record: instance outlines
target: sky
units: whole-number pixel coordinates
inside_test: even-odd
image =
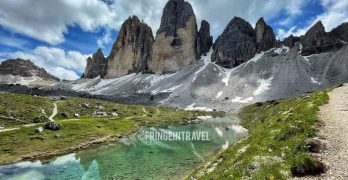
[[[39,66],[44,68],[50,73],[62,79],[73,80],[79,78],[85,69],[87,57],[94,53],[97,48],[102,48],[106,57],[109,53],[112,46],[117,37],[121,25],[130,15],[136,15],[151,27],[155,34],[160,24],[163,7],[168,0],[0,0],[0,62],[12,58],[18,58],[29,59]],[[291,34],[302,35],[316,22],[322,20],[327,32],[342,23],[348,21],[348,0],[227,0],[186,0],[192,4],[199,26],[201,19],[206,19],[211,25],[211,32],[215,40],[229,22],[235,15],[241,17],[248,21],[254,26],[258,19],[262,16],[272,26],[277,38],[281,40]]]

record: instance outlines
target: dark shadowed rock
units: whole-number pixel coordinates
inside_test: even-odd
[[[255,31],[251,25],[243,19],[239,17],[234,17],[229,23],[222,34],[218,37],[213,47],[214,51],[212,55],[212,61],[224,67],[230,68],[235,67],[243,63],[252,58],[256,54],[257,48]]]
[[[88,57],[87,62],[87,66],[86,66],[83,78],[88,78],[90,79],[98,77],[98,76],[103,77],[106,75],[107,64],[107,60],[104,55],[101,49],[97,49],[96,53],[93,54],[92,57]]]
[[[121,77],[128,74],[132,73],[143,72],[148,70],[148,62],[153,44],[154,40],[153,34],[151,28],[146,24],[140,21],[137,16],[132,16],[127,19],[122,25],[117,39],[113,46],[110,54],[108,58],[107,78]]]
[[[330,35],[339,39],[346,42],[347,44],[348,40],[348,22],[344,23],[335,28],[331,31]]]
[[[62,126],[60,124],[50,121],[45,125],[45,129],[51,130],[54,131],[60,130]]]
[[[196,19],[191,5],[183,0],[171,0],[167,2],[167,3],[163,11],[160,28],[157,32],[156,38],[153,47],[151,60],[149,63],[149,67],[150,71],[159,74],[164,73],[175,72],[180,70],[184,68],[193,63],[197,62],[198,57],[197,50],[197,28]]]
[[[272,28],[268,25],[266,23],[263,18],[260,18],[257,23],[255,29],[256,37],[256,41],[258,45],[258,51],[266,51],[271,49],[272,48],[277,47],[279,46]]]
[[[311,157],[306,159],[301,163],[292,167],[291,168],[292,175],[296,177],[310,176],[314,176],[319,175],[325,172],[326,170],[326,166],[316,158],[315,157]]]
[[[37,66],[32,62],[30,60],[26,60],[18,58],[16,59],[11,59],[1,62],[0,67],[0,75],[5,75],[9,74],[17,76],[26,77],[30,77],[35,76],[43,79],[44,80],[48,80],[59,81],[59,79],[58,78],[51,75],[44,69]]]
[[[299,37],[293,36],[292,33],[289,37],[285,38],[283,42],[285,46],[292,48],[296,45],[295,44],[301,40]]]
[[[321,21],[318,21],[314,26],[309,29],[301,40],[303,47],[302,51],[302,55],[307,56],[313,54],[323,53],[326,52],[339,49],[343,46],[341,42],[336,38],[332,37],[330,37],[328,33],[325,32],[325,29]]]
[[[209,52],[210,49],[213,44],[213,38],[210,33],[210,25],[206,20],[202,20],[200,29],[198,33],[197,42],[197,50],[198,56],[202,56],[201,55],[206,53]]]

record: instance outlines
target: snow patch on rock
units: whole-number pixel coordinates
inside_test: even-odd
[[[267,79],[260,79],[257,81],[258,87],[253,93],[254,96],[257,96],[263,93],[271,88],[271,86],[270,88],[273,78],[272,76],[271,78]]]

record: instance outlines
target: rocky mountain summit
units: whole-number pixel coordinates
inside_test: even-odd
[[[152,57],[149,63],[149,70],[157,74],[175,72],[182,69],[187,66],[193,64],[197,61],[198,57],[197,50],[197,36],[198,34],[197,29],[196,18],[191,5],[187,2],[183,0],[169,0],[164,8],[160,26],[159,30],[157,32],[155,41],[153,46],[152,53]]]
[[[264,20],[264,18],[260,18],[256,24],[255,30],[256,36],[256,42],[258,46],[258,51],[266,51],[272,48],[277,47],[279,46],[272,28],[273,27],[268,26]]]
[[[248,22],[243,19],[239,17],[234,17],[229,23],[221,35],[217,39],[213,46],[214,51],[212,55],[212,61],[224,67],[232,68],[237,66],[254,57],[258,49],[256,41],[256,37],[255,32],[253,28]]]
[[[104,55],[101,49],[99,48],[96,53],[93,54],[92,57],[88,57],[87,62],[87,66],[86,66],[84,74],[81,76],[85,78],[90,78],[90,79],[98,77],[98,76],[103,77],[106,75],[107,65],[107,60]]]
[[[293,48],[297,42],[298,42],[302,39],[299,37],[294,36],[291,34],[290,36],[284,39],[283,44],[288,47],[291,48]]]
[[[301,43],[303,47],[302,50],[302,55],[307,56],[312,54],[316,54],[326,52],[333,50],[337,50],[341,48],[343,44],[338,38],[330,36],[329,33],[326,32],[324,27],[321,21],[318,21],[315,25],[311,27],[301,39]]]
[[[213,38],[210,33],[210,25],[206,20],[202,20],[201,23],[200,29],[198,33],[197,42],[197,52],[199,56],[200,56],[208,52],[210,52],[209,51],[213,44]]]
[[[0,75],[10,75],[24,77],[36,77],[40,78],[44,80],[57,81],[59,81],[59,78],[55,77],[47,72],[46,70],[37,66],[32,62],[30,60],[26,60],[18,58],[16,59],[11,59],[1,62],[0,67]]]
[[[112,48],[111,52],[108,58],[108,66],[106,76],[108,78],[122,77],[123,76],[131,73],[146,72],[148,71],[148,63],[154,40],[153,34],[151,28],[146,24],[140,21],[138,17],[132,16],[127,19],[123,24],[120,29],[118,37]]]

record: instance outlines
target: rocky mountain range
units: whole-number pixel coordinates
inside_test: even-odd
[[[154,38],[151,28],[135,16],[129,17],[122,26],[117,39],[109,55],[105,57],[100,49],[91,57],[87,61],[87,66],[83,78],[75,81],[61,82],[46,88],[46,90],[67,91],[86,93],[96,97],[130,103],[159,104],[189,109],[234,111],[245,104],[304,94],[308,92],[330,87],[338,83],[348,82],[348,24],[344,23],[330,32],[326,32],[323,24],[319,21],[302,36],[298,37],[291,35],[282,41],[277,40],[271,26],[269,26],[263,18],[259,19],[254,28],[250,23],[239,17],[233,17],[215,43],[210,33],[210,24],[203,19],[198,30],[196,19],[192,6],[184,0],[169,0],[164,8],[160,27]]]
[[[10,75],[22,77],[35,77],[40,78],[43,80],[59,81],[59,78],[55,77],[47,72],[46,70],[37,66],[32,62],[30,60],[26,60],[18,58],[16,59],[11,59],[1,62],[0,67],[0,75]]]

